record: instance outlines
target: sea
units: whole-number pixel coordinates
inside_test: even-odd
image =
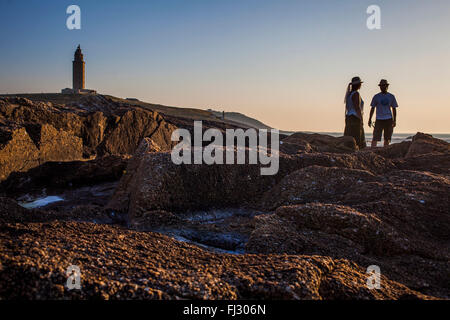
[[[411,141],[413,136],[417,133],[396,133],[394,132],[391,143],[399,143],[405,141]],[[450,133],[446,133],[448,134],[432,134],[433,137],[443,140],[449,143],[450,143]],[[315,133],[330,135],[336,137],[338,137],[343,136],[343,132],[317,132]],[[372,132],[366,132],[365,134],[366,140],[368,145],[370,145],[373,136]],[[307,133],[313,133],[311,132],[304,132]],[[383,143],[379,142],[379,145]]]

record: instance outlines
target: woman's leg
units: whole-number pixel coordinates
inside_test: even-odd
[[[360,140],[361,146],[360,144],[360,149],[363,149],[367,147],[365,136],[365,133],[363,124],[360,124],[360,128],[361,136]]]
[[[389,120],[387,120],[384,129],[384,147],[389,146],[390,143],[392,138],[393,132],[393,120],[391,119]]]
[[[360,148],[361,146],[361,124],[360,119],[354,116],[349,116],[347,117],[346,118],[346,125],[344,135],[346,136],[350,136],[354,138],[356,143]]]

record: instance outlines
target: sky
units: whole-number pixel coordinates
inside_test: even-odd
[[[379,90],[377,85],[382,78],[388,79],[399,104],[396,132],[450,133],[450,42],[447,37],[450,26],[450,0],[322,0],[312,1],[290,0],[168,0],[51,1],[35,0],[26,1],[0,0],[0,93],[60,92],[61,88],[72,87],[72,59],[77,45],[81,44],[86,62],[86,87],[102,93],[122,97],[133,97],[148,102],[173,106],[241,112],[278,129],[295,131],[336,132],[344,130],[344,109],[343,98],[347,84],[353,76],[360,76],[365,81],[360,93],[366,104],[365,115],[367,119],[371,99]],[[67,30],[67,6],[75,4],[81,8],[81,30]],[[377,4],[381,10],[381,30],[369,30],[366,25],[368,5]]]

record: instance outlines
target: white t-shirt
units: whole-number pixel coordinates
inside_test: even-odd
[[[371,106],[376,108],[376,119],[379,120],[384,120],[393,119],[392,115],[391,108],[397,108],[398,106],[395,96],[393,94],[389,93],[383,94],[385,93],[380,92],[373,97],[371,104]]]
[[[352,98],[353,96],[357,91],[354,91],[348,95],[346,102],[346,116],[355,115],[353,116],[358,116],[358,115],[353,104]],[[364,102],[362,98],[360,96],[360,106],[361,114],[363,114],[364,108]]]

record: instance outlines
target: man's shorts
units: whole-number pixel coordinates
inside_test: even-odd
[[[376,120],[373,135],[373,140],[376,141],[381,141],[382,133],[384,130],[384,140],[387,141],[385,140],[391,141],[393,132],[393,119],[389,119],[385,120]]]

